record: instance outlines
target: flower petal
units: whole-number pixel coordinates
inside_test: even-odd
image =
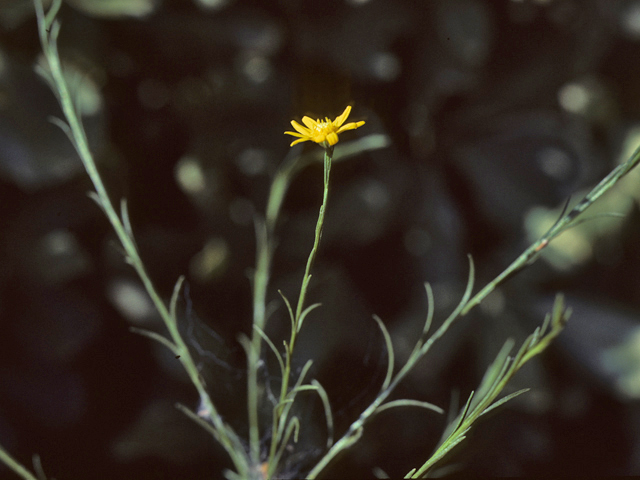
[[[326,139],[326,134],[321,132],[322,133],[318,133],[311,137],[311,138],[314,142],[319,144],[325,141]]]
[[[358,128],[366,123],[364,121],[360,121],[358,122],[351,122],[339,128],[336,133],[341,133],[348,130],[352,130]]]
[[[302,119],[302,121],[305,125],[307,127],[311,130],[314,129],[318,122],[317,122],[309,117],[308,116],[304,116]]]
[[[303,138],[306,137],[308,138],[308,135],[299,133],[297,132],[286,131],[283,133],[297,137]]]
[[[290,144],[290,147],[302,142],[308,141],[311,139],[307,138],[301,138],[294,141]]]
[[[351,110],[351,106],[347,106],[343,113],[339,116],[333,121],[333,125],[336,127],[341,127],[344,122],[345,122],[349,115]]]
[[[295,121],[294,122],[292,119],[291,124],[295,130],[304,135],[309,135],[310,131]]]
[[[338,143],[338,137],[337,133],[333,132],[330,132],[326,137],[326,141],[332,146]]]

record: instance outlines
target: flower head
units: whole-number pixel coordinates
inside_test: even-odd
[[[347,106],[342,114],[332,121],[328,117],[323,121],[319,120],[314,120],[307,116],[302,117],[304,126],[295,121],[290,121],[296,132],[288,131],[283,133],[299,138],[292,142],[290,146],[307,141],[312,141],[326,148],[333,147],[339,140],[338,135],[344,131],[358,128],[364,124],[364,121],[344,123],[351,111],[351,106]]]

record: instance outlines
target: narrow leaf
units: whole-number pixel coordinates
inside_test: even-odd
[[[181,411],[188,417],[208,432],[220,443],[222,443],[221,437],[219,433],[213,425],[196,414],[183,404],[178,403],[174,406]]]
[[[333,445],[334,435],[334,430],[333,417],[328,395],[326,391],[322,385],[317,380],[313,379],[310,383],[317,388],[317,392],[322,402],[324,407],[328,433],[327,440],[326,448],[329,449]]]
[[[515,343],[513,339],[507,339],[494,360],[488,368],[476,392],[474,405],[471,410],[490,395],[497,384],[501,379],[506,371],[510,363],[508,357],[509,354]]]
[[[425,323],[423,330],[423,335],[426,335],[429,330],[431,326],[432,322],[434,316],[435,306],[433,291],[431,286],[428,282],[424,284],[426,292],[428,304],[428,310]]]
[[[104,207],[102,201],[102,200],[99,196],[95,191],[89,191],[88,193],[87,191],[87,196],[95,202],[104,213],[105,211]]]
[[[133,233],[131,225],[130,220],[127,204],[127,200],[123,197],[121,200],[121,216],[123,225],[126,232],[130,239],[133,241],[134,239]]]
[[[308,371],[311,367],[313,362],[312,360],[308,360],[303,367],[297,382],[296,383],[294,388],[295,388],[300,386],[304,380],[304,378],[308,372]]]
[[[181,275],[175,283],[174,287],[170,301],[170,316],[175,325],[177,321],[177,305],[179,294],[185,279],[184,275]]]
[[[155,332],[144,329],[134,327],[130,327],[130,331],[138,334],[152,339],[160,343],[170,349],[176,356],[180,355],[178,347],[165,337]]]
[[[292,326],[292,330],[295,329],[295,318],[290,302],[282,292],[282,291],[278,290],[278,292],[283,299],[288,310]]]
[[[298,323],[297,328],[297,332],[299,332],[302,326],[304,320],[309,313],[313,310],[321,306],[321,304],[319,303],[315,303],[306,308],[301,314]]]
[[[497,401],[483,411],[480,415],[483,415],[500,406],[504,404],[510,400],[530,390],[530,388],[524,388],[513,393]]]
[[[62,0],[53,0],[48,12],[44,18],[44,26],[46,30],[49,30],[57,15],[60,9],[62,4]]]
[[[400,399],[385,403],[376,410],[376,414],[391,408],[408,406],[406,407],[418,407],[434,411],[440,414],[444,414],[444,410],[441,408],[431,403],[416,400],[408,399]]]
[[[390,383],[392,378],[394,367],[395,358],[394,357],[394,352],[392,343],[391,338],[386,327],[382,321],[377,315],[373,315],[373,318],[377,323],[383,335],[385,342],[388,355],[388,359],[387,372],[384,381],[382,385],[381,390],[382,391],[386,390]]]
[[[254,324],[253,327],[256,331],[258,333],[271,349],[275,356],[278,361],[280,368],[282,377],[285,373],[285,366],[281,355],[278,351],[273,343],[265,333],[258,326]]]

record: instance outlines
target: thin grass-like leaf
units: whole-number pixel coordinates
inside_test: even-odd
[[[456,320],[460,315],[460,314],[465,307],[469,300],[473,289],[475,274],[474,264],[471,255],[468,255],[469,265],[469,275],[464,294],[456,308],[454,310],[438,329],[420,349],[420,354],[421,356],[425,355],[434,342],[442,336],[448,329],[455,319]]]
[[[289,422],[287,426],[286,430],[279,447],[271,463],[274,466],[278,464],[283,453],[293,432],[294,438],[294,443],[297,443],[300,426],[299,421],[297,417],[293,417]]]
[[[445,321],[443,325],[449,323],[457,317],[463,309],[468,302],[471,296],[474,284],[475,278],[475,269],[473,260],[471,255],[468,255],[469,267],[469,274],[467,284],[462,298],[460,302],[456,308]]]
[[[374,467],[373,470],[373,474],[376,479],[390,479],[391,477],[383,470],[379,467]]]
[[[181,275],[175,283],[170,301],[170,317],[174,324],[177,322],[177,305],[179,294],[185,279],[185,275]]]
[[[525,388],[508,395],[505,397],[497,401],[483,411],[480,415],[483,415],[500,406],[504,404],[510,400],[524,393],[528,392],[531,388]]]
[[[395,358],[393,346],[390,336],[386,327],[382,321],[377,315],[373,315],[373,319],[375,320],[379,327],[382,333],[386,346],[388,357],[388,362],[386,375],[380,391],[386,390],[390,383],[393,375],[394,366]]]
[[[545,335],[551,323],[551,314],[547,313],[545,316],[543,323],[540,328],[540,335],[541,337]]]
[[[425,324],[423,328],[423,335],[427,334],[431,326],[434,315],[435,309],[435,305],[433,291],[430,283],[427,282],[424,284],[427,297],[428,305],[428,309]]]
[[[410,479],[417,469],[416,468],[412,468],[404,477],[404,479]]]
[[[488,368],[476,392],[475,399],[477,400],[473,403],[472,410],[486,398],[493,390],[497,384],[502,378],[510,363],[508,359],[508,356],[515,343],[513,339],[508,339],[504,344],[494,360]]]
[[[275,356],[279,364],[282,377],[285,373],[285,366],[281,355],[278,351],[273,343],[266,334],[266,333],[261,330],[258,326],[254,324],[253,327],[271,349]]]
[[[250,356],[251,350],[251,342],[249,338],[244,333],[240,333],[237,338],[238,341],[243,348],[244,351],[247,356]]]
[[[513,360],[513,363],[516,368],[520,368],[522,364],[522,360],[529,352],[533,345],[533,339],[534,341],[533,334],[528,336],[526,340],[525,340],[515,356]]]
[[[302,383],[304,380],[304,378],[308,372],[308,371],[311,367],[313,362],[312,360],[308,360],[305,364],[296,383],[294,388],[299,387]]]
[[[541,328],[542,327],[538,326],[531,335],[531,345],[533,346],[537,344],[542,336],[541,333]]]
[[[38,480],[47,480],[47,477],[42,466],[41,458],[38,454],[34,454],[32,457],[32,463],[35,471],[38,478]]]
[[[45,30],[50,30],[51,26],[55,20],[56,15],[57,15],[62,5],[62,0],[53,0],[53,1],[48,11],[44,17],[44,24]]]
[[[179,356],[180,354],[178,347],[165,337],[155,332],[148,330],[135,327],[130,327],[129,330],[134,333],[150,338],[160,343],[170,349],[174,354],[174,355]]]
[[[57,97],[59,94],[57,93],[55,81],[49,69],[44,66],[40,64],[36,64],[34,67],[34,71],[43,79],[54,93]]]
[[[401,399],[392,401],[386,403],[376,409],[376,413],[381,413],[381,412],[392,408],[401,407],[417,407],[427,409],[433,411],[440,414],[444,414],[444,410],[440,407],[428,402],[421,401],[409,399]]]
[[[65,134],[74,146],[76,145],[76,140],[72,133],[71,129],[67,122],[57,117],[53,116],[48,117],[49,122],[61,129]]]
[[[317,308],[321,306],[321,303],[315,303],[306,308],[301,314],[297,325],[297,332],[299,332],[306,317],[310,312]]]
[[[327,426],[328,431],[326,448],[329,449],[333,445],[334,437],[334,430],[333,417],[328,395],[326,391],[322,385],[317,380],[313,379],[310,383],[317,388],[317,392],[323,404]]]
[[[275,405],[273,409],[273,416],[277,421],[277,426],[275,435],[275,439],[276,443],[280,443],[283,434],[285,430],[286,421],[288,417],[289,412],[294,401],[294,398],[286,398]],[[278,412],[280,413],[278,418]]]
[[[456,417],[454,421],[447,427],[443,434],[442,439],[443,442],[459,429],[465,419],[467,413],[469,409],[471,403],[474,397],[474,391],[472,391],[464,407],[461,411]]]
[[[219,442],[221,442],[220,435],[213,425],[205,420],[195,413],[190,409],[184,405],[179,403],[176,403],[175,407],[182,412],[188,417],[208,432]]]
[[[134,238],[127,205],[127,201],[124,197],[121,200],[121,217],[123,226],[127,234],[133,242]]]
[[[224,469],[222,473],[224,477],[228,480],[244,480],[243,476],[236,473],[229,469]]]
[[[283,299],[288,310],[293,331],[295,328],[295,318],[294,313],[292,309],[292,307],[289,301],[286,297],[282,292],[282,291],[278,290],[278,292]]]
[[[429,468],[433,466],[445,456],[454,448],[464,440],[467,438],[465,434],[469,431],[469,427],[462,432],[454,439],[444,448],[435,455],[428,460],[423,467],[427,465],[429,466]],[[408,478],[418,478],[425,474],[428,469],[423,470],[422,468],[418,470],[413,469],[413,474]]]
[[[88,193],[87,191],[87,196],[97,204],[102,211],[106,213],[104,206],[101,199],[98,194],[94,191],[89,191]]]
[[[562,322],[563,316],[565,310],[564,305],[564,294],[558,293],[555,298],[552,310],[552,323],[557,324]]]

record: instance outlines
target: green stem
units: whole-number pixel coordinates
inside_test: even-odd
[[[57,49],[57,39],[60,29],[60,23],[53,20],[51,12],[47,15],[47,19],[51,18],[51,23],[47,25],[42,5],[39,0],[35,1],[42,46],[45,57],[49,65],[49,72],[61,107],[68,124],[68,131],[63,128],[72,142],[94,186],[100,205],[111,224],[126,253],[127,261],[134,268],[162,319],[175,345],[178,358],[198,392],[202,404],[209,414],[212,422],[219,435],[220,442],[231,457],[239,472],[247,471],[248,466],[239,440],[229,425],[224,423],[205,388],[196,365],[179,331],[176,319],[172,317],[165,304],[157,292],[145,269],[133,239],[127,231],[114,208],[103,183],[88,145],[88,141],[69,91],[62,69]]]
[[[572,226],[573,222],[601,196],[611,188],[640,162],[640,148],[638,148],[629,159],[614,169],[602,180],[574,207],[564,215],[538,240],[529,247],[506,269],[472,298],[462,311],[460,315],[465,315],[473,308],[481,302],[500,285],[519,271],[534,262],[542,251],[553,239]]]
[[[316,225],[315,232],[314,242],[308,258],[301,285],[299,297],[293,322],[291,334],[289,342],[286,346],[285,367],[281,385],[280,398],[280,407],[276,409],[273,425],[274,431],[271,444],[269,458],[273,458],[277,450],[275,430],[284,427],[283,422],[286,422],[286,418],[282,418],[282,414],[285,407],[285,400],[288,393],[292,362],[292,358],[300,326],[301,317],[304,309],[305,300],[311,276],[311,272],[317,253],[322,235],[325,216],[328,200],[330,175],[333,153],[333,148],[330,147],[325,149],[324,155],[323,196]]]
[[[324,172],[323,195],[322,203],[320,208],[315,230],[314,244],[308,258],[302,281],[299,297],[295,314],[294,322],[288,347],[288,353],[286,357],[286,368],[281,389],[281,395],[280,399],[284,400],[288,390],[288,384],[291,365],[291,361],[297,337],[301,315],[304,308],[305,300],[311,276],[311,272],[318,250],[322,234],[329,191],[329,183],[332,160],[333,148],[326,148],[324,156]]]
[[[319,461],[310,472],[307,478],[311,479],[316,478],[337,455],[357,442],[359,435],[364,425],[375,413],[377,409],[411,370],[421,358],[423,358],[433,343],[444,334],[450,324],[467,313],[500,285],[518,271],[535,261],[541,250],[552,240],[572,225],[575,220],[594,202],[607,191],[640,162],[640,148],[638,148],[628,161],[618,166],[597,185],[570,211],[561,217],[542,238],[535,242],[528,248],[505,270],[467,302],[463,300],[459,307],[430,339],[424,343],[424,338],[419,341],[410,357],[386,389],[381,392],[376,398],[350,427],[347,431]],[[541,352],[554,336],[546,336],[535,350],[529,353],[517,367],[518,369],[532,357]],[[465,429],[473,422],[466,422],[462,423]],[[438,450],[431,458],[436,458]],[[445,442],[440,449],[447,447]]]
[[[18,475],[26,480],[39,480],[22,465],[0,446],[0,461],[1,461]]]
[[[253,278],[253,324],[264,331],[266,322],[266,299],[270,278],[270,272],[275,246],[275,227],[287,192],[292,178],[300,164],[298,156],[290,156],[277,171],[272,182],[267,203],[265,220],[256,222],[256,266]],[[256,329],[253,329],[247,356],[247,368],[248,372],[247,383],[249,434],[250,452],[252,463],[256,466],[260,461],[260,454],[259,401],[258,374],[262,340]]]

